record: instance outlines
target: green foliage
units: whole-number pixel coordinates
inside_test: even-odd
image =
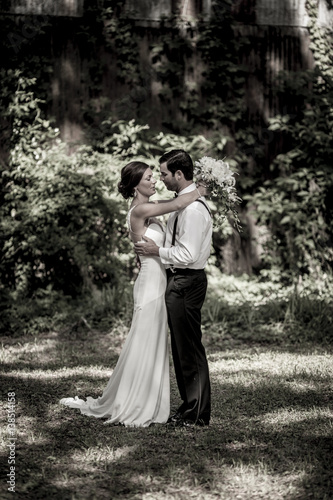
[[[299,282],[297,289],[291,284],[287,285],[281,282],[281,278],[275,281],[267,278],[264,271],[256,278],[247,276],[237,277],[222,275],[215,269],[210,271],[208,294],[203,310],[203,320],[205,335],[213,338],[215,347],[229,341],[233,346],[235,341],[243,341],[255,344],[295,344],[303,345],[309,342],[313,342],[325,345],[331,345],[333,341],[333,306],[332,302],[333,284],[332,276],[322,275],[317,280],[312,276],[307,277]]]
[[[185,136],[161,132],[156,135],[154,131],[147,125],[141,125],[132,120],[130,122],[122,121],[113,121],[112,117],[103,121],[98,131],[95,135],[95,140],[93,144],[94,149],[98,151],[111,154],[116,158],[123,161],[130,161],[134,158],[147,162],[154,162],[153,166],[158,164],[158,157],[166,151],[173,149],[184,149],[191,155],[194,161],[199,159],[206,155],[213,149],[213,143],[202,135],[191,135]],[[226,211],[224,202],[222,198],[216,197],[211,199],[210,207],[212,211],[216,227],[226,235],[231,234],[231,227],[225,220]],[[237,212],[238,211],[228,208],[227,213],[230,219],[230,223],[239,228],[241,227]],[[158,194],[164,196],[169,197],[163,187],[157,186]]]
[[[287,275],[296,281],[300,273],[325,270],[333,262],[332,237],[332,193],[333,185],[331,169],[332,147],[332,76],[331,35],[318,26],[315,19],[318,9],[317,2],[308,2],[307,6],[312,20],[310,24],[311,45],[316,62],[315,71],[281,74],[276,93],[278,102],[288,102],[289,115],[277,116],[272,119],[267,133],[272,138],[281,137],[288,150],[279,153],[267,169],[267,153],[264,142],[249,125],[246,113],[244,94],[247,69],[239,63],[239,54],[246,52],[247,39],[236,35],[234,15],[231,8],[231,2],[222,0],[214,3],[212,19],[189,23],[176,14],[170,25],[166,23],[158,42],[151,47],[152,59],[158,77],[162,83],[161,99],[168,106],[179,102],[180,113],[176,123],[168,124],[172,131],[189,130],[201,131],[205,127],[211,144],[209,154],[218,158],[229,153],[228,160],[233,168],[240,170],[239,186],[241,196],[255,206],[259,221],[268,228],[265,245],[264,266],[270,266],[278,263]],[[199,86],[196,79],[192,77],[196,61],[203,76]],[[255,190],[255,196],[248,194]]]
[[[333,179],[331,172],[326,172],[324,166],[319,171],[313,166],[305,167],[306,163],[302,161],[304,154],[299,150],[292,150],[286,154],[278,156],[273,165],[282,171],[289,165],[289,173],[283,173],[272,181],[266,181],[253,197],[248,197],[256,206],[256,212],[261,222],[266,223],[271,234],[266,243],[266,262],[271,264],[279,258],[282,269],[291,273],[296,281],[299,275],[305,272],[319,272],[327,266],[333,260],[333,256],[329,246],[331,231],[328,221],[325,221],[325,200],[328,188],[332,185]]]
[[[149,28],[151,46],[146,58],[140,57],[138,38],[141,33],[127,17],[123,2],[116,0],[87,0],[82,18],[62,23],[75,31],[77,47],[87,67],[86,78],[87,95],[82,109],[87,141],[91,147],[80,148],[71,157],[50,122],[43,118],[50,96],[48,79],[51,72],[49,39],[59,43],[56,19],[40,16],[33,36],[27,36],[22,19],[1,16],[1,27],[12,36],[3,38],[1,47],[5,55],[12,51],[12,59],[7,57],[6,67],[20,68],[24,77],[16,89],[19,76],[14,70],[2,74],[0,129],[2,174],[1,201],[3,254],[0,266],[7,289],[2,291],[5,303],[15,297],[36,296],[38,290],[51,290],[75,296],[85,289],[118,283],[119,260],[123,254],[132,255],[123,235],[124,203],[113,197],[121,163],[136,157],[155,163],[162,152],[175,147],[185,148],[195,160],[205,155],[226,159],[240,173],[238,187],[249,206],[255,206],[259,221],[267,228],[264,264],[267,269],[277,265],[297,282],[298,275],[327,268],[332,262],[332,200],[333,185],[331,169],[332,147],[332,75],[331,36],[316,24],[317,2],[309,1],[311,45],[316,63],[315,71],[281,75],[275,98],[279,102],[288,102],[289,114],[272,118],[268,132],[288,145],[268,167],[267,152],[248,119],[244,96],[248,71],[240,63],[240,54],[246,54],[249,41],[236,30],[231,0],[219,0],[213,3],[213,14],[210,20],[184,20],[178,12],[170,19],[165,19],[159,29]],[[164,106],[164,132],[150,129],[143,117],[144,102],[156,77],[161,84],[160,98]],[[123,84],[114,101],[102,94],[105,65],[112,60],[113,79]],[[31,94],[32,76],[37,77],[39,94]],[[96,51],[97,47],[107,48],[102,58]],[[30,26],[34,18],[25,18]],[[124,266],[131,274],[131,265]]]
[[[281,73],[279,87],[277,91],[281,95],[287,95],[299,104],[293,115],[277,116],[270,121],[270,130],[282,132],[291,146],[289,150],[278,155],[270,166],[272,178],[266,181],[253,197],[246,197],[256,205],[256,211],[260,221],[268,226],[271,236],[267,241],[266,247],[269,251],[266,262],[277,257],[282,267],[290,273],[296,283],[299,275],[305,272],[319,272],[333,267],[333,226],[332,221],[333,207],[332,203],[333,185],[332,159],[333,155],[333,78],[331,45],[332,37],[316,24],[317,2],[308,2],[307,5],[311,19],[310,28],[311,45],[316,63],[314,70],[295,74]]]
[[[212,16],[209,22],[204,21],[199,24],[199,34],[197,46],[204,65],[202,91],[206,101],[206,106],[200,117],[202,122],[208,125],[210,129],[219,130],[222,124],[227,126],[233,133],[238,127],[244,120],[245,105],[244,94],[244,85],[248,70],[240,64],[239,57],[240,50],[249,43],[245,37],[239,38],[234,31],[235,22],[232,14],[230,1],[219,1],[214,3]]]
[[[2,55],[1,68],[3,70],[21,71],[27,79],[37,78],[39,83],[38,88],[38,97],[44,101],[39,103],[44,109],[50,101],[52,94],[49,89],[50,81],[50,76],[53,72],[53,62],[50,50],[49,38],[53,28],[51,18],[52,17],[43,15],[37,16],[28,15],[20,16],[0,15],[0,29],[3,34],[0,41],[0,50]],[[2,73],[2,76],[8,84],[9,80]],[[1,94],[2,98],[6,95],[3,91]]]
[[[12,124],[11,147],[7,165],[2,167],[2,204],[0,209],[1,221],[1,260],[2,292],[9,301],[22,301],[32,297],[45,303],[45,292],[51,305],[50,294],[52,290],[65,296],[77,297],[83,293],[90,293],[93,288],[107,284],[117,289],[126,270],[126,261],[131,255],[127,239],[123,237],[126,230],[124,221],[125,203],[116,197],[120,165],[111,155],[102,155],[86,147],[80,148],[70,157],[65,144],[58,138],[59,131],[51,127],[50,123],[40,117],[39,103],[30,88],[34,81],[25,79],[18,74],[10,74],[18,80],[17,88],[4,114]]]
[[[95,150],[105,153],[109,153],[124,160],[127,158],[131,158],[141,156],[146,157],[151,157],[154,147],[156,148],[151,140],[152,138],[149,132],[149,126],[136,123],[134,119],[129,121],[120,120],[114,121],[112,117],[109,117],[102,122],[94,141],[93,146]]]
[[[193,54],[195,48],[190,35],[192,31],[191,26],[183,22],[179,14],[175,14],[172,18],[168,19],[166,23],[162,24],[160,34],[158,40],[150,48],[153,66],[157,78],[162,83],[162,87],[159,96],[166,109],[170,106],[179,101],[179,107],[185,119],[180,119],[178,124],[169,122],[168,118],[165,121],[165,125],[178,132],[177,125],[180,129],[180,123],[188,129],[188,121],[190,108],[198,106],[195,84],[191,85],[186,80],[186,64]]]
[[[118,71],[117,76],[124,84],[133,85],[140,83],[141,73],[140,75],[139,60],[138,45],[136,37],[133,32],[133,23],[122,12],[124,3],[118,0],[106,0],[100,12],[103,21],[104,29],[104,34],[106,45],[111,51],[117,55],[117,65]]]
[[[231,11],[231,2],[225,1],[214,2],[212,18],[208,20],[201,19],[189,22],[176,12],[172,18],[165,20],[160,29],[158,40],[151,44],[150,52],[155,73],[162,86],[159,95],[166,109],[164,125],[174,132],[178,133],[198,131],[203,128],[213,131],[221,131],[221,127],[230,132],[234,132],[244,119],[245,105],[244,96],[245,68],[239,64],[239,52],[241,47],[248,43],[244,36],[241,41],[233,31],[234,20]],[[173,116],[168,117],[168,107],[174,108],[176,102],[179,110],[177,117]],[[221,147],[221,134],[217,134],[215,147],[219,151]],[[224,137],[229,136],[225,132]]]
[[[111,154],[114,156],[123,158],[131,158],[141,156],[144,158],[155,158],[170,149],[183,149],[189,152],[190,155],[197,159],[206,154],[212,147],[212,143],[202,135],[184,135],[160,132],[158,134],[147,125],[142,125],[132,120],[128,122],[121,120],[115,121],[110,117],[102,122],[95,140],[93,143],[93,148],[98,151]]]

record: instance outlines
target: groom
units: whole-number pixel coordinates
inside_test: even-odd
[[[210,254],[212,231],[211,213],[203,198],[178,212],[172,213],[168,220],[165,247],[158,247],[151,239],[144,237],[145,243],[137,243],[134,248],[139,255],[152,255],[159,256],[167,271],[168,282],[166,292],[166,302],[171,339],[172,352],[178,388],[183,402],[175,414],[170,417],[168,422],[178,426],[208,425],[210,420],[211,400],[209,373],[205,349],[202,343],[201,318],[201,310],[207,290],[207,279],[204,269]],[[193,163],[190,156],[184,150],[173,150],[160,157],[160,176],[167,189],[175,192],[180,196],[195,189],[193,181]]]

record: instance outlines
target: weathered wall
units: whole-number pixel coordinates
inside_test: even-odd
[[[6,12],[14,14],[29,15],[67,16],[81,17],[83,14],[84,0],[2,0],[0,3],[0,12]]]
[[[248,77],[245,85],[247,110],[250,122],[257,127],[265,126],[269,117],[282,110],[284,105],[275,98],[272,91],[277,73],[282,69],[295,71],[312,67],[313,63],[306,26],[308,21],[304,0],[234,0],[232,8],[237,36],[249,38],[250,44],[239,55],[239,61],[248,68]],[[8,12],[18,15],[36,16],[32,23],[43,29],[44,25],[52,25],[52,33],[48,42],[50,46],[50,55],[53,60],[53,73],[50,84],[50,109],[60,127],[64,139],[76,141],[82,137],[82,111],[89,100],[98,96],[87,87],[88,77],[89,55],[82,50],[76,31],[87,4],[84,0],[2,0],[0,4],[0,12]],[[100,95],[109,99],[111,111],[125,119],[138,115],[142,119],[146,119],[152,127],[161,127],[166,112],[171,120],[180,113],[177,99],[165,110],[157,95],[161,87],[150,66],[149,45],[159,37],[158,20],[164,16],[170,16],[177,7],[184,19],[192,23],[200,13],[209,18],[212,0],[126,0],[127,15],[134,20],[139,40],[140,61],[146,75],[144,80],[130,88],[117,75],[117,62],[112,54],[96,42],[95,56],[103,63],[103,71]],[[21,49],[20,39],[29,39],[38,36],[36,27],[28,23],[20,32],[6,34],[16,53]],[[333,27],[332,11],[327,11],[326,0],[319,0],[319,23]],[[200,62],[194,61],[191,72],[184,73],[188,83],[201,81]]]

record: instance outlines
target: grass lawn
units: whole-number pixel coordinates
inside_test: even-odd
[[[258,284],[245,279],[225,278],[222,282],[210,276],[210,291],[203,314],[204,336],[210,365],[212,388],[212,419],[209,428],[171,429],[162,425],[141,429],[104,425],[102,421],[82,415],[79,411],[57,404],[60,398],[73,395],[98,397],[102,391],[115,365],[128,325],[118,320],[109,331],[86,327],[84,322],[78,330],[65,328],[39,334],[2,338],[1,358],[2,372],[2,407],[6,410],[7,392],[15,392],[15,457],[15,494],[6,490],[9,470],[10,444],[5,411],[1,437],[2,446],[0,498],[45,499],[168,499],[278,500],[333,499],[333,404],[332,390],[333,368],[332,339],[322,338],[333,323],[332,305],[326,299],[325,290],[292,303],[286,301],[286,291],[277,285]],[[172,370],[171,401],[173,409],[180,404]],[[301,308],[305,309],[301,316],[296,314]]]

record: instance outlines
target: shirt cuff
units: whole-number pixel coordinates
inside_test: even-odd
[[[169,250],[171,249],[160,247],[159,250],[159,255],[162,263],[165,264],[170,264],[169,257]]]

